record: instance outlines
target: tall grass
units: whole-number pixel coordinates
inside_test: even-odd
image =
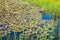
[[[51,13],[52,15],[56,15],[55,14],[60,17],[60,0],[25,0],[23,1],[28,1],[28,2],[33,4],[42,8],[47,12]]]

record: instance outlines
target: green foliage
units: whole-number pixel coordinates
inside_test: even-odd
[[[56,12],[56,15],[60,17],[59,14],[60,16],[60,0],[24,0],[27,1],[33,4],[42,8],[47,12],[52,13],[50,14],[55,15]]]

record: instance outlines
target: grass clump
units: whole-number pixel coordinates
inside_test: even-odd
[[[60,13],[60,0],[24,0],[27,1],[37,6],[41,7],[47,12],[52,13],[50,14],[55,15],[56,14],[59,18],[60,16],[59,17]]]

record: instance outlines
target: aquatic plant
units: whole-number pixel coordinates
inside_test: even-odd
[[[49,14],[45,14],[44,10],[41,10],[40,8],[30,4],[28,2],[23,2],[23,1],[21,1],[20,2],[16,0],[13,0],[11,1],[11,0],[1,0],[0,3],[2,7],[0,7],[0,14],[2,17],[1,21],[0,21],[0,24],[4,24],[4,28],[0,29],[1,32],[0,32],[1,36],[0,39],[2,39],[2,40],[52,40],[55,39],[56,36],[54,36],[55,35],[55,29],[57,27],[57,24],[56,21],[54,21],[54,19],[52,18],[52,15]],[[6,30],[5,27],[7,27],[8,26],[8,28]],[[48,21],[46,21],[46,18]],[[3,39],[4,37],[5,39]],[[44,14],[42,15],[42,14]],[[6,25],[8,25],[6,26]],[[4,2],[3,2],[4,1]],[[44,15],[45,15],[45,16]],[[49,16],[48,15],[49,15]],[[44,17],[43,16],[44,16]],[[43,18],[42,17],[43,17]],[[47,37],[48,37],[48,38]]]

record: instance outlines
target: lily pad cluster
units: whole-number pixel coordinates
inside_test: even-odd
[[[52,40],[55,39],[55,31],[54,30],[55,30],[55,27],[57,27],[57,24],[56,21],[53,20],[52,15],[48,13],[48,14],[44,12],[44,10],[41,10],[42,8],[40,8],[30,4],[28,2],[23,2],[21,1],[21,2],[19,2],[17,0],[4,0],[5,4],[3,4],[3,2],[0,3],[1,6],[4,5],[3,7],[0,7],[2,9],[0,10],[0,34],[1,34],[1,36],[0,39],[5,40],[4,38],[5,36],[8,36],[8,38],[6,37],[6,40]],[[7,24],[7,29],[4,28],[6,27]],[[9,37],[8,34],[9,34]],[[1,24],[3,24],[1,25]],[[2,4],[2,5],[1,4]],[[43,14],[43,15],[42,14]],[[3,25],[3,26],[2,26]],[[5,26],[4,25],[5,25]],[[3,27],[4,26],[4,27]],[[2,28],[1,27],[2,27]]]

